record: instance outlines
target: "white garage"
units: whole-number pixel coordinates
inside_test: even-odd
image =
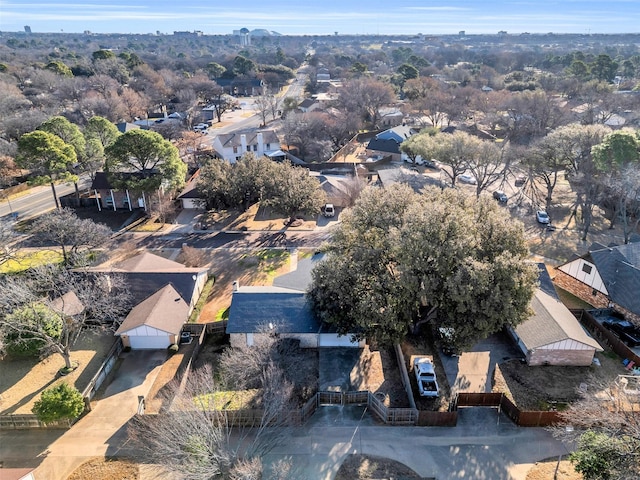
[[[115,335],[120,336],[125,347],[129,347],[133,349],[164,349],[173,344],[178,343],[180,332],[189,315],[189,307],[172,285],[167,285],[134,307],[115,333]]]

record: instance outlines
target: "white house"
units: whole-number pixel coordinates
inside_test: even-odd
[[[230,163],[234,163],[242,157],[246,153],[253,153],[256,157],[269,156],[280,149],[280,142],[274,130],[263,130],[261,131],[252,131],[224,134],[216,136],[213,141],[213,148],[219,156]]]

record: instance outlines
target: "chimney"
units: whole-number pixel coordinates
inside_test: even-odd
[[[257,135],[257,140],[258,146],[261,150],[264,146],[263,141],[263,134],[262,132],[258,132]]]
[[[247,152],[247,143],[246,136],[247,135],[244,134],[240,135],[242,154],[243,154]]]

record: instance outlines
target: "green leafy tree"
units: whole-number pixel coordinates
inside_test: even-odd
[[[529,317],[528,307],[537,277],[536,268],[526,263],[527,251],[521,224],[504,218],[494,203],[484,199],[473,199],[453,189],[442,191],[434,189],[424,190],[422,197],[415,194],[407,187],[395,186],[391,188],[365,190],[352,210],[343,214],[342,220],[330,242],[328,259],[315,268],[309,297],[317,314],[343,334],[351,333],[360,338],[371,338],[386,344],[397,342],[409,331],[426,322],[452,329],[455,346],[465,347],[486,336],[499,330],[506,324],[515,326]]]
[[[89,119],[84,129],[84,135],[87,140],[92,139],[98,139],[103,148],[105,148],[110,145],[116,140],[120,133],[116,126],[106,118],[99,116],[94,116]]]
[[[18,153],[15,161],[20,167],[31,170],[32,174],[40,176],[42,180],[50,183],[56,208],[60,208],[54,184],[58,180],[74,180],[75,176],[68,173],[77,160],[76,152],[73,146],[68,144],[56,135],[42,130],[37,130],[21,136],[18,142]]]
[[[107,60],[114,59],[117,57],[116,56],[112,51],[108,50],[99,50],[92,53],[92,57],[94,61],[97,60]]]
[[[274,178],[268,198],[263,203],[288,216],[292,222],[299,213],[310,215],[318,214],[326,200],[324,192],[321,187],[319,182],[315,177],[311,177],[307,169],[293,166],[289,162],[274,164]]]
[[[46,341],[39,335],[33,332],[42,332],[44,336],[55,338],[59,338],[62,332],[62,320],[47,306],[39,302],[28,304],[17,309],[7,316],[6,322],[20,327],[13,329],[7,329],[3,340],[6,345],[6,350],[10,355],[19,356],[38,356],[46,346]]]
[[[241,55],[235,57],[233,64],[233,72],[237,75],[247,75],[256,70],[256,64],[252,60]]]
[[[419,74],[418,70],[415,66],[408,64],[403,64],[397,69],[397,73],[401,75],[403,80],[402,84],[408,80],[418,78]]]
[[[42,392],[40,399],[35,402],[32,411],[41,421],[47,423],[65,419],[74,419],[81,415],[84,410],[85,406],[82,395],[76,388],[69,386],[65,381],[55,386]]]
[[[590,66],[590,70],[592,75],[597,79],[603,81],[612,82],[616,74],[618,67],[618,63],[613,60],[609,55],[605,54],[599,54]]]
[[[46,69],[52,71],[57,74],[63,76],[68,77],[72,77],[74,76],[71,70],[67,65],[60,61],[51,61],[46,65]]]
[[[608,480],[612,478],[613,474],[612,470],[620,451],[620,440],[611,438],[606,434],[593,431],[588,431],[580,436],[577,450],[570,454],[570,460],[575,466],[575,470],[582,474],[585,480]]]
[[[186,164],[180,159],[178,149],[170,142],[166,140],[158,133],[146,130],[132,130],[120,136],[110,145],[105,150],[106,156],[105,171],[113,185],[117,188],[126,188],[131,190],[152,191],[156,190],[162,186],[169,189],[177,189],[184,184],[187,168]]]
[[[226,72],[226,68],[218,63],[214,62],[209,62],[206,67],[206,70],[210,77],[214,80],[219,78]]]

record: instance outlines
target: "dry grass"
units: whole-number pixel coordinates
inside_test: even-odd
[[[562,460],[559,465],[556,478],[555,475],[557,464],[557,460],[549,459],[551,460],[536,463],[527,474],[526,480],[548,480],[552,479],[561,480],[583,480],[583,475],[575,471],[570,461],[566,460]]]
[[[63,377],[58,376],[58,370],[64,366],[64,361],[59,354],[53,354],[42,360],[30,358],[14,359],[6,358],[0,361],[0,414],[30,414],[34,403],[44,389],[66,382],[82,391],[88,384],[105,358],[115,339],[112,333],[106,332],[100,334],[84,331],[72,349],[71,360],[79,363],[78,369]]]
[[[139,468],[137,464],[127,460],[122,460],[106,459],[102,457],[97,457],[86,462],[76,469],[66,480],[138,480],[140,477],[139,472]]]
[[[558,366],[541,366],[531,367],[516,360],[507,361],[496,366],[494,377],[493,392],[504,392],[519,408],[527,410],[547,410],[553,408],[562,409],[565,404],[576,399],[578,390],[581,383],[588,383],[590,378],[594,377],[599,379],[612,381],[625,372],[623,365],[617,357],[613,358],[599,353],[595,356],[600,360],[601,366],[578,367]]]
[[[242,212],[235,210],[226,210],[214,212],[209,212],[201,218],[201,222],[206,225],[208,230],[244,230],[267,231],[280,231],[313,230],[316,226],[316,216],[301,217],[302,221],[294,226],[289,226],[287,218],[269,208],[263,207],[258,203],[249,207],[246,211]]]

